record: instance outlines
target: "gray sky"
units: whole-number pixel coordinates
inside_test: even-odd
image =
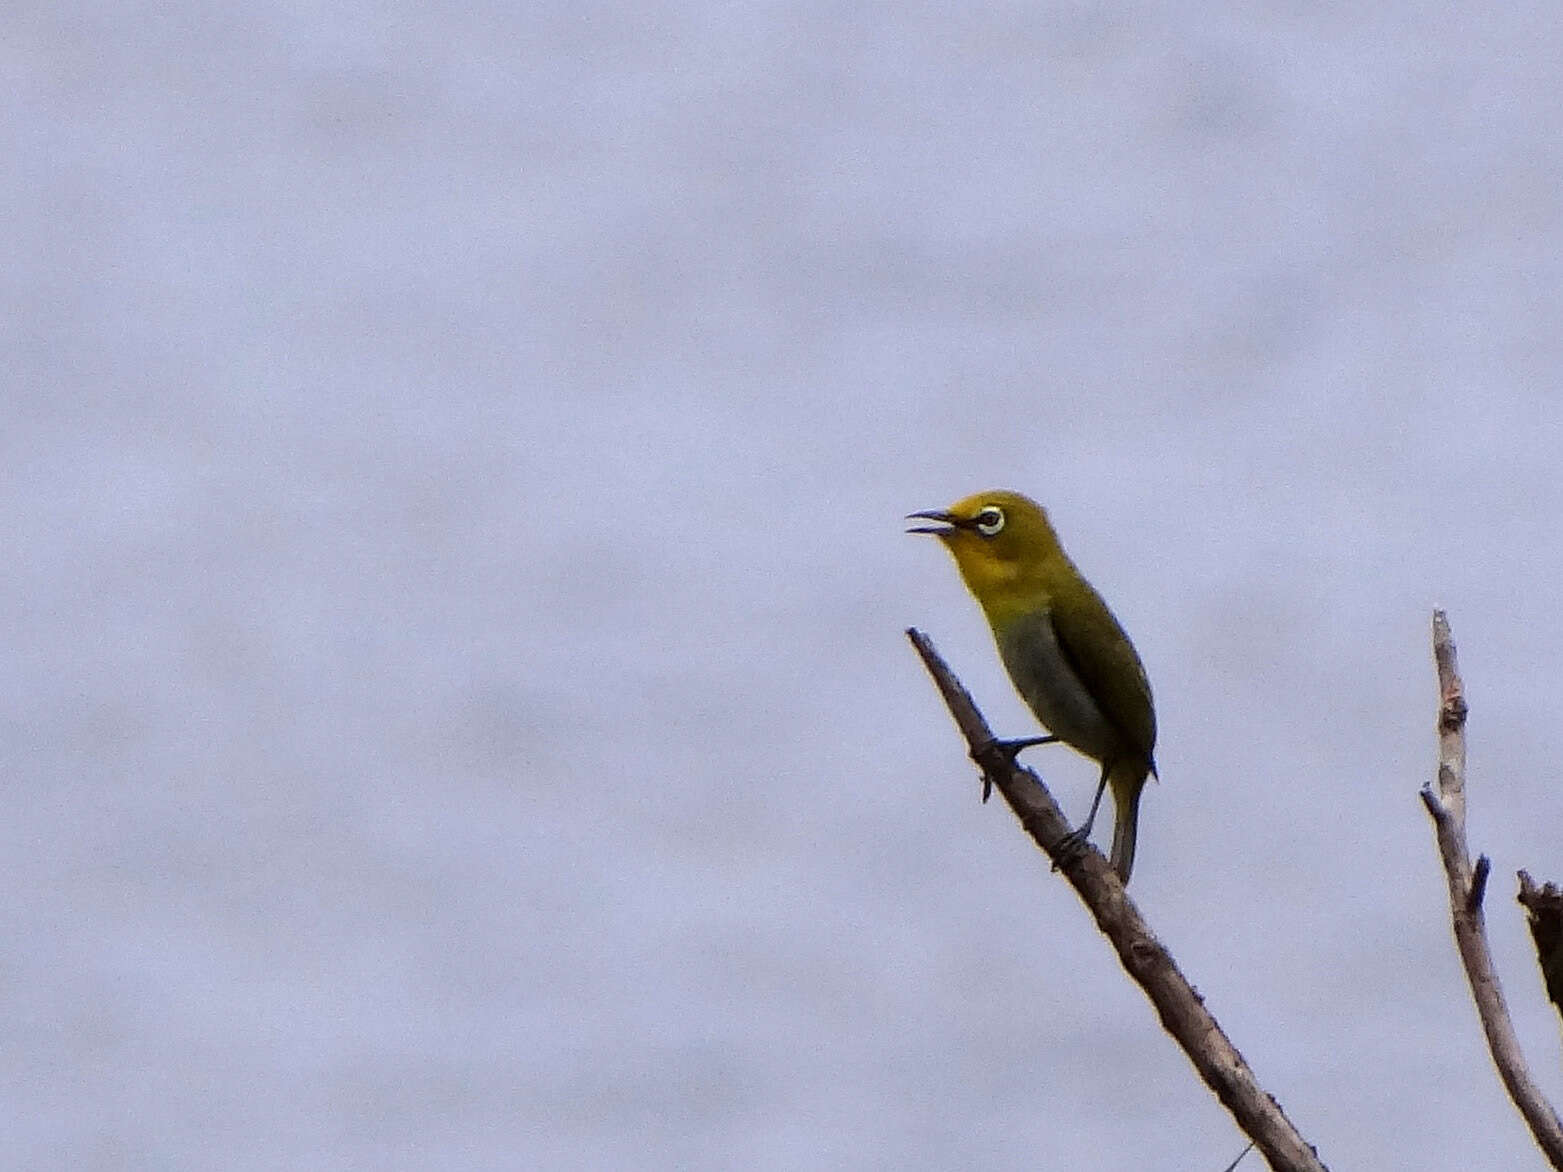
[[[5,211],[0,746],[12,802],[1,829],[0,1108],[18,1168],[1219,1169],[1243,1144],[1065,889],[977,780],[901,630],[926,628],[1004,733],[1034,732],[945,553],[901,532],[901,515],[992,486],[1034,494],[1137,641],[1157,694],[1162,782],[1146,795],[1133,893],[1266,1085],[1335,1168],[1541,1167],[1491,1071],[1452,946],[1431,832],[1415,793],[1433,767],[1430,608],[1449,608],[1471,692],[1472,845],[1494,856],[1490,925],[1517,1025],[1549,1094],[1563,1101],[1556,1016],[1543,1001],[1511,883],[1516,867],[1560,879],[1557,767],[1563,331],[1563,29],[1552,4],[1209,7],[1205,4],[589,5],[22,5],[4,38]],[[1091,764],[1053,748],[1032,758],[1077,819],[1090,799]]]

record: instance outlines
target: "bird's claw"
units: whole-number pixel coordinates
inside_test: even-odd
[[[983,758],[992,754],[999,754],[1009,766],[1014,766],[1019,752],[1030,747],[1053,743],[1059,740],[1058,736],[1049,735],[1036,737],[1009,739],[989,738],[973,748],[970,755],[982,768],[983,791],[981,800],[984,804],[989,800],[994,784],[993,778],[988,768],[983,762]]]
[[[1072,864],[1089,849],[1089,825],[1067,832],[1058,842],[1056,851],[1051,870],[1056,872],[1063,866]]]

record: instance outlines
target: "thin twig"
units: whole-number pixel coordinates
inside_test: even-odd
[[[987,724],[968,693],[922,633],[911,628],[906,632],[933,678],[984,775],[999,790],[1026,830],[1062,871],[1112,943],[1129,975],[1140,985],[1156,1009],[1166,1030],[1182,1047],[1201,1076],[1274,1169],[1284,1172],[1324,1172],[1325,1168],[1311,1145],[1297,1132],[1276,1101],[1259,1086],[1251,1069],[1226,1036],[1169,954],[1151,932],[1106,859],[1094,849],[1070,850],[1064,840],[1071,827],[1037,775],[1017,764],[995,741]]]
[[[1432,622],[1434,654],[1439,684],[1440,702],[1437,722],[1439,741],[1437,777],[1419,793],[1432,818],[1447,881],[1455,939],[1493,1060],[1509,1095],[1524,1118],[1541,1150],[1555,1169],[1563,1169],[1563,1125],[1530,1076],[1513,1028],[1486,938],[1482,899],[1489,864],[1484,855],[1472,869],[1466,835],[1466,762],[1465,725],[1468,710],[1457,665],[1456,652],[1445,612],[1435,609]]]

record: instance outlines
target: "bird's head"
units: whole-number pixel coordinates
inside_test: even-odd
[[[942,510],[932,510],[910,514],[908,519],[932,521],[936,524],[911,527],[908,532],[936,535],[952,553],[964,579],[981,601],[988,594],[1022,582],[1060,553],[1058,538],[1043,508],[1020,493],[997,490],[972,495]]]

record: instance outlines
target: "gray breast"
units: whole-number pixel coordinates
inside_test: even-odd
[[[1116,756],[1122,738],[1105,717],[1067,659],[1059,643],[1049,615],[1044,611],[1011,624],[997,640],[998,650],[1016,688],[1041,723],[1055,735],[1078,750],[1100,761]]]

